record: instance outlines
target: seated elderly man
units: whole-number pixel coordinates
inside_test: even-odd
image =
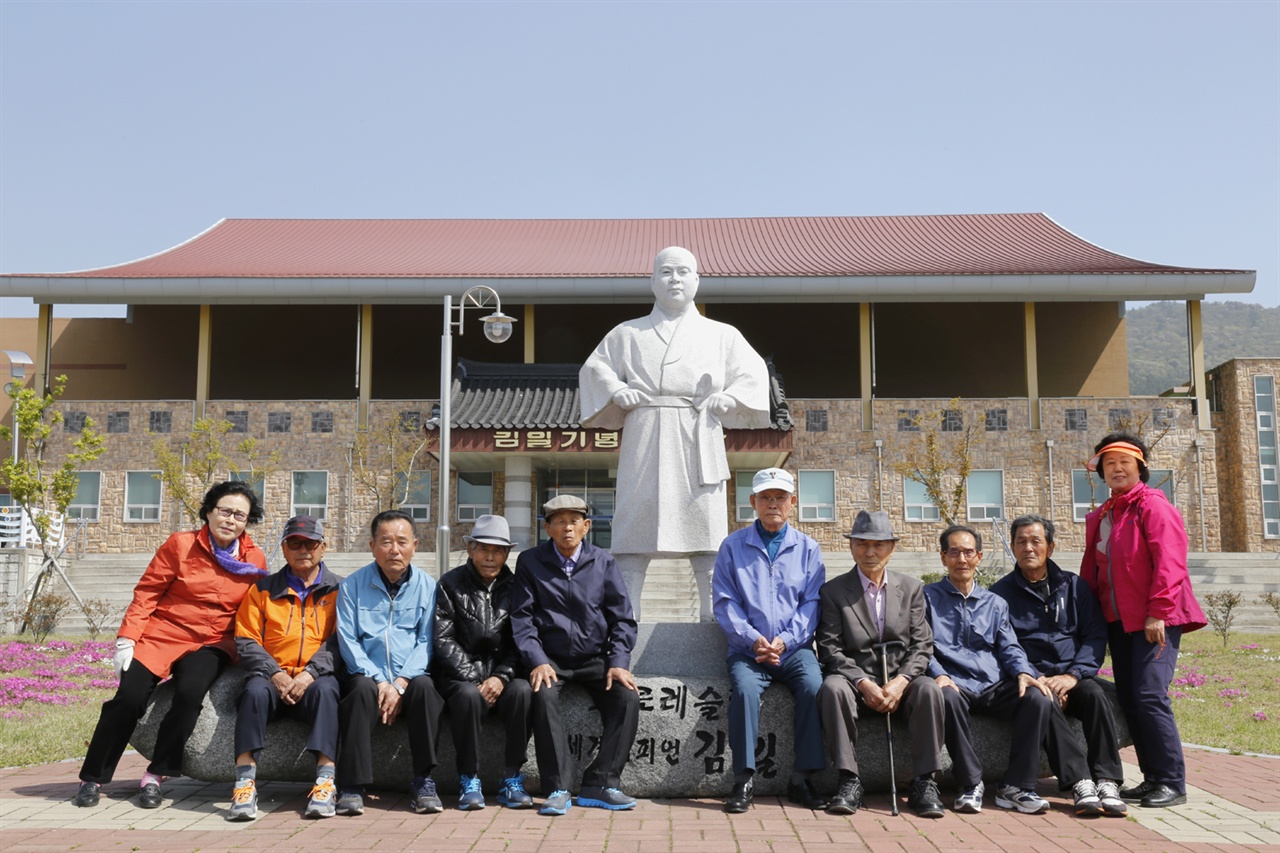
[[[476,520],[470,535],[464,537],[469,561],[445,574],[439,581],[435,622],[435,669],[437,687],[445,701],[450,719],[460,781],[459,810],[484,809],[485,801],[479,774],[479,750],[482,718],[496,709],[506,733],[503,771],[498,803],[512,809],[530,808],[534,803],[524,789],[522,771],[530,735],[529,716],[532,694],[528,680],[517,677],[519,658],[510,625],[514,576],[506,564],[512,546],[507,520],[499,515],[483,515]]]
[[[1076,574],[1065,572],[1053,561],[1055,527],[1052,521],[1037,515],[1022,515],[1011,522],[1010,535],[1016,568],[993,585],[990,591],[1008,602],[1010,620],[1022,648],[1065,714],[1082,720],[1088,750],[1087,762],[1092,778],[1080,781],[1081,794],[1076,799],[1076,811],[1083,815],[1123,816],[1128,811],[1118,789],[1123,776],[1114,712],[1110,700],[1096,679],[1106,651],[1107,627],[1100,608],[1088,584]]]
[[[819,708],[828,755],[839,772],[839,786],[826,811],[835,814],[853,814],[861,804],[863,793],[856,756],[859,715],[867,713],[904,715],[911,738],[911,754],[914,774],[908,802],[920,817],[941,818],[945,811],[933,775],[941,769],[944,723],[943,697],[937,683],[925,673],[933,651],[933,635],[927,619],[923,585],[918,579],[886,570],[898,540],[892,531],[887,512],[859,511],[848,537],[855,569],[828,581],[821,589],[821,616],[816,638],[819,660],[826,676],[819,694]]]
[[[256,757],[264,745],[267,721],[283,716],[297,717],[310,728],[307,748],[316,758],[317,774],[304,817],[325,818],[335,814],[334,759],[337,754],[339,686],[335,674],[334,634],[339,580],[323,566],[325,546],[323,524],[319,519],[303,515],[288,519],[281,538],[286,566],[274,574],[258,580],[241,601],[236,620],[236,648],[247,677],[238,702],[235,732],[236,778],[228,821],[252,820],[257,816]]]
[[[513,634],[533,692],[532,713],[537,761],[545,798],[540,815],[565,815],[571,806],[572,760],[559,695],[563,682],[572,681],[584,686],[602,719],[602,734],[596,756],[584,772],[577,805],[614,810],[634,809],[636,801],[621,790],[621,776],[638,729],[639,695],[629,666],[638,633],[624,579],[611,553],[586,541],[591,525],[586,501],[571,495],[558,495],[542,507],[548,541],[522,552],[518,558],[511,621]]]
[[[1041,745],[1046,749],[1051,767],[1063,787],[1074,788],[1078,799],[1086,792],[1078,783],[1088,779],[1088,770],[1070,727],[1016,639],[1005,600],[976,584],[975,575],[982,558],[980,533],[967,525],[951,525],[940,536],[941,557],[948,577],[924,587],[934,638],[934,656],[927,670],[942,689],[946,709],[945,740],[959,791],[954,807],[957,812],[976,813],[983,807],[983,769],[972,742],[970,714],[982,714],[1013,722],[1007,769],[996,795],[997,807],[1038,815],[1050,806],[1035,790],[1039,774]]]

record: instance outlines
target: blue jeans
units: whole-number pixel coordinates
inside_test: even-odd
[[[732,752],[735,778],[742,778],[746,772],[755,770],[761,698],[766,688],[775,680],[782,682],[792,693],[794,705],[794,771],[815,771],[825,767],[825,756],[818,710],[817,696],[822,683],[821,671],[812,648],[802,648],[785,658],[778,667],[768,667],[757,663],[753,657],[737,654],[728,656],[728,668],[732,689],[729,707],[729,739]]]

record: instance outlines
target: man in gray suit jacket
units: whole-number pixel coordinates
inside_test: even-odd
[[[898,538],[893,535],[887,513],[860,511],[848,537],[856,568],[825,583],[820,591],[821,613],[816,639],[818,655],[825,676],[818,698],[824,738],[829,756],[840,775],[839,787],[827,810],[834,814],[853,814],[862,803],[863,787],[858,775],[856,750],[858,712],[890,713],[907,716],[914,776],[907,801],[920,817],[941,818],[945,811],[933,776],[940,768],[944,736],[944,702],[938,685],[925,671],[933,651],[933,635],[926,614],[922,583],[917,579],[886,570]],[[883,666],[877,645],[893,643],[881,651],[887,658],[888,682],[881,685]]]

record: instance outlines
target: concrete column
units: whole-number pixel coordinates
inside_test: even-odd
[[[1024,363],[1030,418],[1030,429],[1035,430],[1041,429],[1040,418],[1036,329],[1036,307],[1034,302],[1025,302],[1024,307]]]
[[[532,493],[532,457],[516,455],[510,455],[505,460],[504,516],[507,520],[511,531],[512,541],[516,543],[517,550],[531,547],[534,541],[534,521]]]
[[[369,424],[369,406],[371,394],[372,367],[373,307],[370,303],[361,306],[359,320],[357,366],[358,403],[357,424],[359,428],[367,428]]]
[[[40,303],[39,308],[36,351],[32,356],[35,363],[33,390],[40,396],[46,395],[49,391],[53,376],[51,368],[52,322],[53,304]]]
[[[1201,302],[1197,300],[1187,300],[1187,318],[1189,353],[1189,370],[1197,414],[1198,428],[1202,430],[1210,430],[1210,414],[1206,394],[1206,374],[1205,370]]]
[[[195,411],[197,419],[205,417],[205,410],[210,391],[211,349],[211,305],[205,304],[200,306],[198,336],[196,389],[195,398]]]
[[[524,343],[524,363],[529,364],[535,363],[535,313],[533,304],[525,304],[524,309],[523,337]]]
[[[860,392],[862,408],[863,431],[870,431],[873,427],[873,398],[874,366],[872,307],[870,303],[860,303],[860,329],[859,333],[860,353]]]

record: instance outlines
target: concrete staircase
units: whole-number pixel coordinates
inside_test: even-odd
[[[1234,590],[1244,595],[1244,601],[1236,610],[1232,631],[1280,633],[1280,618],[1270,606],[1258,602],[1259,596],[1268,592],[1280,593],[1280,554],[1192,553],[1188,562],[1193,585],[1202,606],[1206,606],[1205,598],[1210,592]],[[133,588],[152,555],[148,554],[85,555],[65,563],[69,578],[82,599],[104,599],[110,602],[114,613],[107,621],[106,635],[111,636],[130,600]],[[646,583],[642,608],[644,622],[691,622],[697,620],[696,587],[688,562],[680,559],[654,560]],[[938,556],[929,552],[898,552],[892,557],[891,569],[915,576],[944,571]],[[325,557],[326,566],[344,577],[372,560],[369,552],[330,552]],[[87,632],[85,618],[73,604],[60,619],[58,629],[62,634]],[[854,562],[848,551],[824,554],[829,578],[850,570]],[[1080,566],[1080,553],[1058,552],[1054,561],[1072,572]],[[436,577],[433,553],[419,551],[413,562]],[[451,553],[450,566],[465,562],[465,552]]]

